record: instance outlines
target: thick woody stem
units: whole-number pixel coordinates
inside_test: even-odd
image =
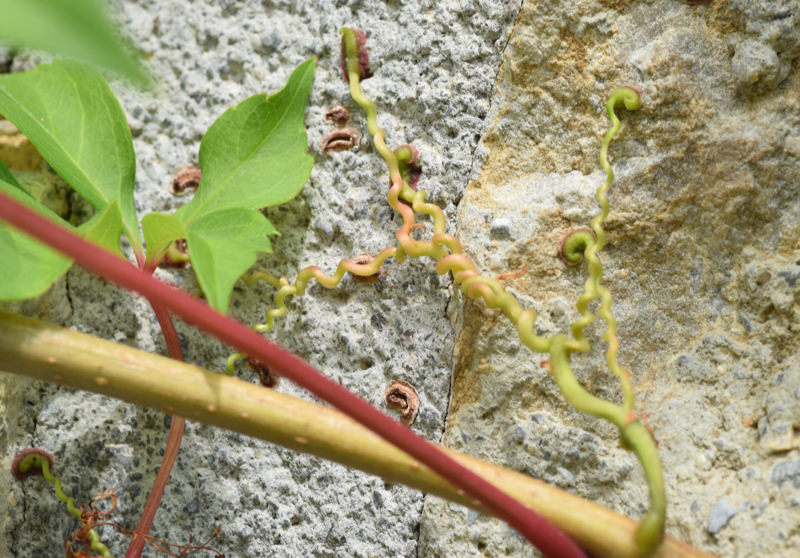
[[[28,318],[0,312],[0,361],[4,370],[105,395],[230,430],[351,466],[393,482],[401,483],[484,512],[472,499],[411,456],[399,450],[363,426],[330,407],[305,401],[234,378],[203,370],[195,366]],[[440,447],[455,460],[510,493],[557,525],[594,556],[611,556],[621,558],[640,558],[642,553],[634,538],[638,523],[608,509],[522,474]],[[654,555],[660,558],[698,558],[711,556],[667,536]]]

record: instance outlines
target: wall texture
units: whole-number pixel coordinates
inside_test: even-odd
[[[374,77],[364,82],[392,146],[413,142],[423,154],[422,187],[439,206],[483,273],[500,277],[524,305],[538,309],[540,334],[567,330],[586,272],[564,266],[554,255],[564,233],[598,213],[594,192],[604,179],[597,162],[600,139],[607,128],[603,105],[610,89],[627,83],[643,91],[643,110],[623,116],[624,126],[610,153],[618,176],[610,196],[609,244],[602,256],[620,330],[622,365],[631,369],[639,403],[660,443],[670,501],[668,531],[686,542],[723,556],[791,556],[800,549],[800,362],[797,339],[800,305],[800,76],[800,8],[797,1],[714,1],[696,6],[675,0],[481,1],[461,0],[364,3],[357,1],[133,0],[117,2],[126,31],[147,54],[161,81],[155,93],[115,86],[130,122],[137,154],[137,210],[171,212],[183,202],[166,188],[173,172],[196,161],[204,130],[228,107],[260,91],[275,92],[300,61],[319,57],[305,124],[316,168],[297,199],[265,212],[282,234],[257,266],[291,277],[306,264],[332,271],[339,259],[392,245],[400,221],[384,203],[389,176],[367,137],[358,152],[321,153],[318,141],[330,128],[321,115],[334,102],[353,107],[354,124],[366,134],[365,119],[350,100],[339,70],[338,28],[346,25],[366,29]],[[618,447],[614,429],[567,406],[540,361],[520,344],[502,314],[461,298],[448,277],[437,277],[428,261],[389,264],[378,284],[347,281],[333,292],[315,285],[299,300],[270,336],[378,406],[390,380],[406,380],[415,386],[423,403],[413,430],[468,453],[532,475],[637,518],[645,510],[647,492],[635,458]],[[463,508],[279,447],[190,423],[153,532],[172,542],[203,540],[221,525],[213,545],[229,556],[535,556],[535,552],[505,525]],[[170,419],[120,402],[2,375],[0,442],[5,464],[21,448],[38,445],[54,453],[66,488],[80,503],[113,485],[121,502],[113,520],[133,528],[157,469]],[[148,350],[166,352],[148,305],[74,268],[43,299],[15,305],[21,312]],[[18,484],[3,472],[0,484],[5,511],[0,552],[11,557],[58,556],[63,538],[76,528],[48,489],[34,482]],[[29,171],[66,215],[79,220],[87,210],[6,126],[0,128],[0,157],[19,156],[18,170]],[[601,329],[589,331],[601,350],[573,361],[582,384],[607,398],[618,398],[617,384],[602,367]],[[259,321],[271,302],[271,287],[237,285],[230,312],[247,323]],[[227,350],[184,326],[178,329],[189,362],[222,370]],[[160,278],[194,290],[191,271],[163,270]],[[22,70],[37,58],[20,54],[7,65]],[[103,538],[122,556],[123,540],[110,533]],[[283,381],[278,390],[305,396]]]

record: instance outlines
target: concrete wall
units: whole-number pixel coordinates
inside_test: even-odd
[[[374,74],[363,86],[377,104],[389,146],[412,143],[421,150],[424,172],[420,186],[448,213],[449,231],[458,235],[483,273],[500,277],[521,302],[540,311],[539,333],[566,331],[586,273],[580,268],[567,268],[554,256],[562,235],[598,213],[593,191],[604,179],[596,155],[607,126],[603,107],[609,90],[628,83],[643,91],[644,108],[624,116],[624,128],[610,150],[618,177],[610,193],[609,244],[602,256],[619,326],[621,364],[631,370],[639,402],[660,443],[670,501],[668,531],[682,540],[723,556],[790,556],[800,548],[800,457],[794,428],[800,428],[800,365],[797,336],[800,265],[800,77],[800,9],[796,1],[723,1],[694,6],[676,0],[539,2],[451,0],[436,2],[135,0],[118,3],[127,32],[148,55],[161,81],[156,92],[137,92],[115,84],[131,126],[137,155],[137,210],[171,212],[183,202],[166,188],[173,172],[196,161],[202,133],[228,107],[259,91],[276,92],[296,65],[314,55],[319,61],[306,117],[310,151],[316,162],[310,182],[294,201],[265,211],[282,234],[257,266],[289,277],[311,263],[331,272],[339,259],[393,245],[400,219],[384,204],[389,175],[369,141],[363,116],[349,97],[339,69],[339,27],[366,29]],[[646,489],[635,457],[619,448],[614,428],[567,406],[537,356],[521,345],[503,315],[454,293],[450,278],[436,276],[429,261],[389,262],[380,284],[346,282],[333,292],[314,285],[291,309],[270,336],[378,406],[390,380],[406,380],[420,393],[421,411],[412,428],[430,439],[545,480],[637,518],[647,506]],[[222,531],[212,544],[228,556],[535,556],[534,551],[505,525],[467,510],[311,457],[190,422],[152,534],[171,541],[204,540],[220,524]],[[0,434],[6,462],[21,448],[38,445],[54,453],[66,491],[82,502],[113,485],[121,502],[113,520],[133,529],[159,464],[169,418],[101,397],[4,375],[4,420]],[[148,305],[74,268],[41,300],[16,306],[25,313],[148,350],[166,352]],[[44,484],[10,482],[7,473],[0,484],[7,507],[1,537],[8,557],[58,556],[63,538],[77,527]],[[358,152],[321,153],[318,141],[330,128],[321,115],[334,102],[350,106],[365,137]],[[601,329],[589,331],[600,350],[573,360],[582,384],[609,399],[619,398],[617,386],[602,365]],[[223,369],[226,349],[179,324],[186,360],[211,369]],[[272,288],[236,286],[231,313],[247,323],[259,322],[270,305]],[[192,271],[162,270],[159,277],[194,290]],[[87,206],[67,193],[70,214],[78,219]],[[124,540],[109,532],[103,538],[122,556]],[[284,381],[277,389],[303,397],[301,391]],[[21,55],[11,66],[24,67],[33,59]]]

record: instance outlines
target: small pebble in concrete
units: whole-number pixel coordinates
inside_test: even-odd
[[[505,240],[511,238],[511,224],[510,220],[503,218],[497,218],[492,221],[490,227],[490,237],[495,240]]]
[[[791,481],[794,487],[796,488],[800,487],[800,460],[796,460],[794,461],[788,461],[780,463],[773,468],[771,478],[771,482],[781,487],[784,482]]]
[[[714,534],[718,533],[721,529],[727,525],[730,520],[738,511],[724,499],[720,499],[711,508],[708,519],[707,529],[710,533]]]

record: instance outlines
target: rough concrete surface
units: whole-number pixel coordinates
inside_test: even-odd
[[[627,83],[642,91],[643,110],[621,114],[625,125],[610,152],[618,177],[610,192],[609,243],[602,255],[619,329],[621,364],[631,369],[639,404],[659,439],[669,498],[668,532],[689,543],[722,556],[792,556],[800,553],[800,363],[796,330],[800,319],[800,91],[797,1],[714,1],[696,6],[675,0],[480,1],[462,0],[393,2],[228,0],[133,0],[115,2],[127,33],[148,55],[161,83],[154,93],[114,85],[130,122],[137,156],[137,211],[174,211],[184,200],[168,192],[169,177],[181,167],[195,163],[202,134],[227,107],[260,91],[275,92],[300,61],[319,57],[305,123],[316,168],[297,199],[265,212],[282,234],[257,266],[291,277],[306,264],[332,271],[339,259],[392,245],[400,221],[384,203],[389,176],[367,137],[364,117],[349,98],[340,74],[338,28],[346,25],[366,29],[374,75],[363,86],[376,103],[389,146],[412,143],[421,150],[428,199],[445,208],[450,224],[484,274],[501,277],[523,304],[539,310],[538,333],[567,332],[586,270],[564,267],[554,254],[564,233],[598,213],[593,191],[604,179],[597,162],[607,93]],[[269,336],[380,407],[385,387],[395,378],[415,385],[422,403],[412,429],[434,441],[523,472],[637,518],[646,510],[647,492],[636,459],[620,448],[613,427],[570,409],[540,363],[545,358],[527,351],[502,315],[453,291],[450,278],[436,276],[429,261],[390,262],[380,284],[347,281],[333,292],[313,285]],[[318,459],[190,422],[152,534],[172,542],[205,539],[222,526],[212,545],[230,556],[428,557],[537,555],[518,535],[496,520]],[[22,448],[37,445],[53,453],[67,492],[83,503],[108,487],[116,487],[120,505],[111,519],[128,528],[135,526],[163,452],[169,417],[106,398],[3,375],[0,441],[5,465]],[[151,351],[166,352],[148,305],[74,268],[41,299],[12,305],[20,312]],[[0,532],[0,555],[20,558],[62,555],[61,541],[77,527],[47,486],[32,480],[22,484],[1,473],[0,496],[7,503]],[[41,196],[78,221],[88,208],[41,167],[14,129],[0,127],[0,157],[13,152],[32,183],[57,182]],[[321,116],[335,102],[353,108],[353,124],[365,134],[358,152],[321,153],[318,140],[331,128]],[[598,351],[572,359],[578,378],[593,392],[618,401],[617,382],[604,370],[599,326],[589,331]],[[222,370],[227,350],[180,324],[178,330],[188,362]],[[231,314],[248,323],[260,321],[271,300],[272,288],[237,284]],[[159,270],[159,277],[190,290],[195,288],[191,270]],[[107,529],[102,538],[121,556],[124,540]],[[1,65],[22,70],[36,59],[23,54]],[[285,380],[278,390],[307,397]]]

